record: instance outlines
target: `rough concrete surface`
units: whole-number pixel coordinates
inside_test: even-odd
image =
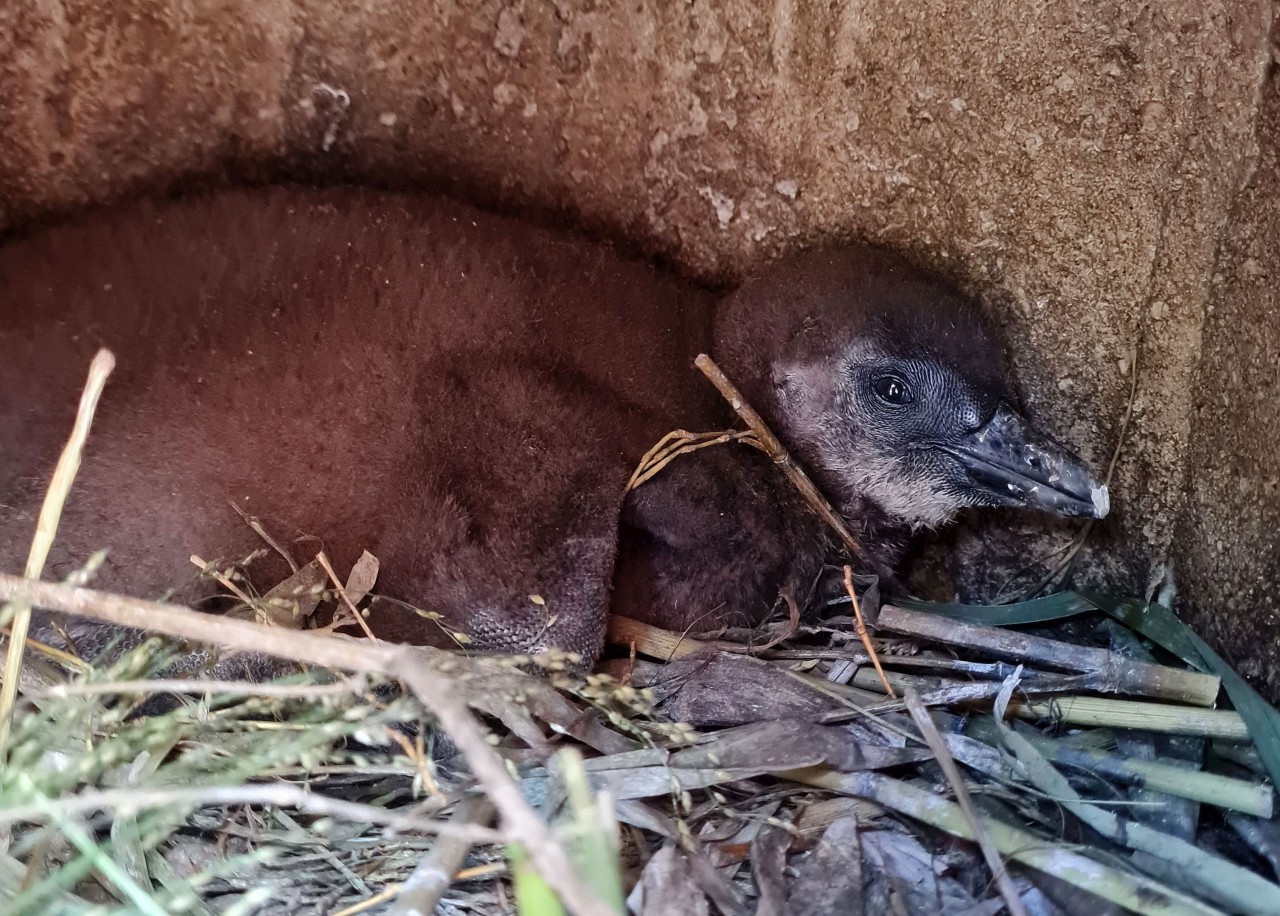
[[[1254,171],[1272,11],[1266,0],[1171,0],[1167,3],[916,0],[722,2],[321,2],[314,0],[11,0],[0,5],[0,227],[15,228],[134,192],[289,176],[451,188],[483,203],[573,222],[713,283],[732,282],[781,251],[832,238],[867,237],[891,243],[951,275],[990,304],[1007,326],[1019,380],[1034,415],[1100,465],[1114,450],[1128,390],[1131,344],[1140,337],[1137,392],[1130,431],[1116,471],[1113,519],[1097,529],[1083,568],[1090,580],[1136,589],[1176,547],[1193,610],[1238,657],[1270,658],[1276,628],[1258,630],[1248,588],[1263,590],[1276,542],[1266,525],[1280,510],[1268,440],[1218,436],[1215,424],[1235,415],[1260,434],[1280,425],[1274,392],[1277,336],[1265,274],[1275,263],[1274,180]],[[999,537],[962,537],[962,589],[982,591],[1009,563],[1061,542],[1068,532],[1018,518]],[[1223,233],[1230,240],[1220,283],[1210,289]]]
[[[1241,672],[1264,683],[1271,697],[1280,696],[1280,670],[1275,664],[1280,637],[1280,280],[1280,78],[1273,74],[1266,90],[1259,130],[1261,154],[1252,180],[1237,201],[1222,248],[1206,312],[1202,361],[1194,382],[1195,410],[1188,466],[1188,502],[1176,540],[1176,556],[1185,607],[1192,609],[1196,628],[1240,663]]]

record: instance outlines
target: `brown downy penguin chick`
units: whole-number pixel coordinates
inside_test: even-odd
[[[978,308],[948,285],[881,249],[857,246],[808,252],[770,265],[718,304],[713,346],[718,362],[832,502],[869,554],[877,572],[898,566],[914,532],[944,524],[966,507],[1030,507],[1062,516],[1106,516],[1110,495],[1078,457],[1031,426],[1015,409],[999,342]],[[771,610],[780,584],[801,603],[835,545],[826,529],[760,454],[713,455],[704,449],[693,461],[678,461],[635,493],[624,508],[624,541],[644,547],[622,556],[617,607],[641,617],[646,606],[662,606],[666,625],[677,628],[756,623]]]
[[[998,347],[972,305],[894,258],[861,247],[811,254],[769,268],[714,310],[707,294],[598,246],[434,198],[345,190],[273,189],[113,210],[12,243],[0,257],[0,569],[18,570],[90,356],[99,345],[115,349],[119,367],[107,389],[46,575],[61,579],[101,547],[110,552],[93,585],[150,598],[167,593],[198,604],[209,587],[191,584],[190,554],[235,560],[263,545],[231,504],[252,515],[303,561],[322,544],[341,573],[367,548],[381,561],[374,631],[390,640],[449,645],[448,629],[466,632],[478,647],[512,652],[556,647],[598,657],[616,568],[615,609],[656,624],[680,629],[762,619],[783,588],[802,595],[831,549],[827,534],[765,457],[743,446],[719,446],[682,457],[623,501],[625,481],[646,449],[671,428],[723,429],[733,417],[690,364],[696,352],[711,349],[883,563],[895,564],[912,529],[942,523],[964,505],[1029,505],[1068,515],[1105,515],[1107,495],[1077,458],[1031,429],[1010,407]],[[270,552],[250,572],[268,583],[288,569]],[[103,633],[85,626],[75,648],[91,652]],[[443,615],[444,627],[413,609]]]

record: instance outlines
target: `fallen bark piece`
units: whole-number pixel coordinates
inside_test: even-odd
[[[670,765],[675,768],[759,769],[764,770],[789,769],[824,764],[843,772],[903,764],[928,759],[930,753],[922,748],[902,748],[862,744],[848,731],[803,721],[770,721],[722,731],[711,741],[672,754]]]
[[[666,717],[699,728],[725,727],[770,720],[793,719],[811,720],[843,707],[839,700],[823,694],[777,667],[742,656],[720,653],[707,658],[687,658],[664,665],[637,663],[633,673],[634,686],[653,688],[657,703]]]

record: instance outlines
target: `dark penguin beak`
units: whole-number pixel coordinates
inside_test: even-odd
[[[996,499],[999,505],[1032,507],[1066,517],[1105,518],[1110,506],[1107,487],[1096,479],[1082,459],[1039,432],[1008,404],[1002,402],[994,415],[985,425],[953,442],[940,445],[942,449],[957,459],[967,471],[973,485]]]

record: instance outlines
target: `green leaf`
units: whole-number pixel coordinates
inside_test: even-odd
[[[565,916],[565,912],[557,897],[544,880],[533,868],[523,847],[517,843],[510,843],[506,849],[511,873],[517,913],[521,916]]]
[[[1172,611],[1162,605],[1144,602],[1136,599],[1120,600],[1085,592],[1084,597],[1118,621],[1178,657],[1197,670],[1208,671],[1209,667],[1196,646],[1197,640],[1192,630],[1174,615]]]
[[[1094,602],[1074,592],[1064,591],[1044,597],[1006,605],[969,605],[954,603],[934,603],[895,598],[892,603],[903,608],[936,614],[940,616],[986,626],[1014,626],[1040,623],[1062,619],[1099,609]]]

